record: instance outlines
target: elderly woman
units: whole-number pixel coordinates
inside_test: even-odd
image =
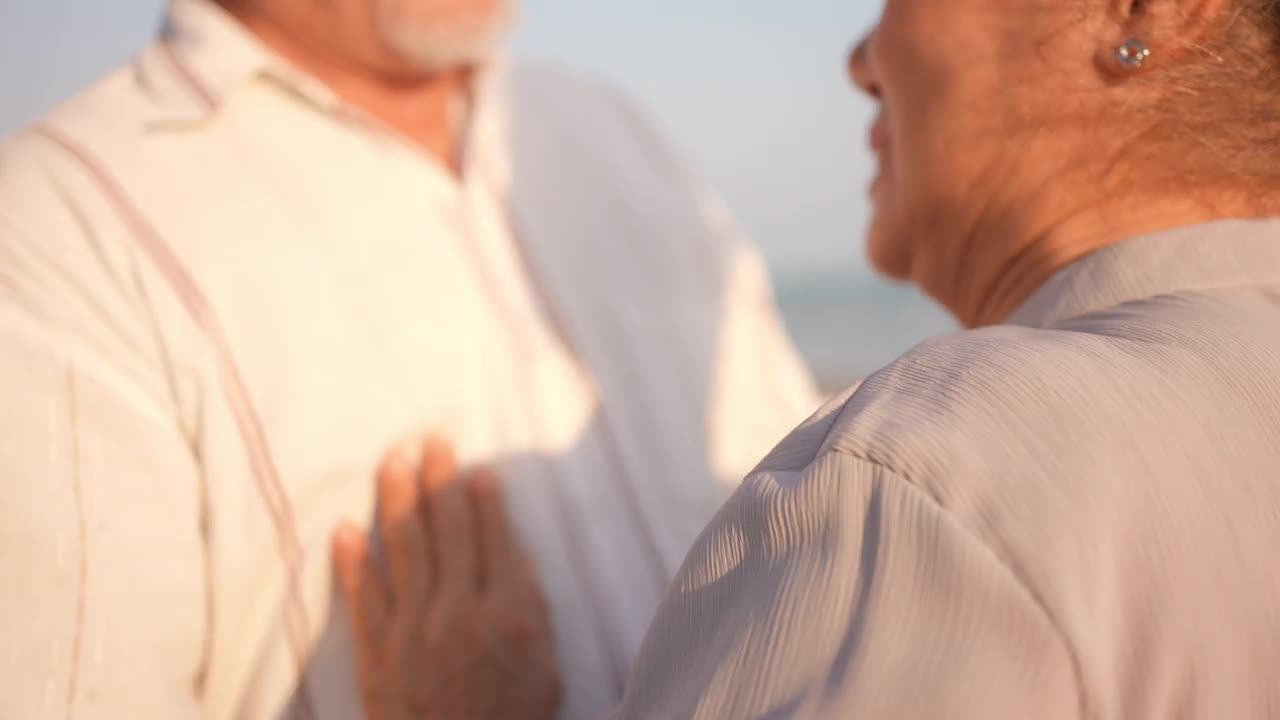
[[[882,107],[870,139],[880,159],[869,251],[880,271],[918,284],[973,330],[924,343],[825,407],[769,454],[698,540],[651,626],[618,714],[624,718],[1115,718],[1280,718],[1280,566],[1270,554],[1280,545],[1280,220],[1276,220],[1280,181],[1280,25],[1274,0],[888,0],[880,25],[852,55],[852,76]]]

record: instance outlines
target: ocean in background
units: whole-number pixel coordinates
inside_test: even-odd
[[[893,285],[855,272],[844,274],[779,276],[774,280],[777,299],[791,336],[823,388],[832,391],[855,382],[891,361],[920,342],[930,337],[955,331],[959,328],[949,314],[929,298],[913,288]]]

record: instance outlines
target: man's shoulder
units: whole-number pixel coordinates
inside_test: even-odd
[[[14,283],[3,297],[4,303],[17,302],[41,316],[64,309],[90,296],[97,305],[109,304],[113,286],[132,258],[130,248],[119,241],[120,218],[107,199],[103,183],[93,175],[89,162],[102,164],[110,170],[145,166],[150,128],[185,108],[175,102],[173,79],[163,75],[156,47],[149,47],[129,63],[116,68],[68,98],[27,127],[0,142],[0,265]]]
[[[131,60],[107,72],[55,106],[32,123],[0,142],[0,153],[6,162],[15,163],[41,152],[32,148],[44,144],[36,130],[53,128],[92,144],[128,148],[141,143],[159,124],[185,121],[200,111],[200,100],[189,91],[177,74],[162,45],[157,41],[144,48]]]
[[[508,100],[518,123],[524,126],[537,125],[547,130],[565,132],[577,137],[600,135],[611,136],[633,145],[643,145],[666,154],[671,152],[660,132],[639,102],[620,86],[603,77],[587,71],[550,61],[522,59],[508,63],[506,70]]]
[[[614,103],[623,97],[623,93],[616,85],[600,75],[578,67],[556,61],[537,58],[520,58],[507,61],[505,71],[511,92],[519,98],[557,100],[567,99],[582,103]]]
[[[27,126],[0,141],[0,196],[5,200],[0,212],[0,221],[5,231],[0,239],[0,244],[11,244],[24,239],[50,241],[48,223],[54,220],[70,220],[68,202],[83,181],[84,171],[68,146],[118,149],[129,154],[143,134],[148,103],[140,90],[136,67],[132,63],[113,70],[63,101]]]

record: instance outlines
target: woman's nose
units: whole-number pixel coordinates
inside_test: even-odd
[[[880,86],[870,62],[869,55],[869,47],[876,33],[872,29],[855,47],[849,56],[849,71],[852,81],[864,92],[874,98],[880,98]]]

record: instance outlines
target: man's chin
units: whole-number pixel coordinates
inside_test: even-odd
[[[429,32],[418,33],[408,29],[399,29],[384,33],[387,46],[402,62],[420,72],[435,73],[482,65],[491,59],[497,52],[501,44],[502,36],[496,33],[490,36],[445,36],[441,33]]]
[[[509,4],[503,2],[493,14],[485,17],[431,26],[386,15],[379,19],[379,31],[386,46],[406,64],[422,72],[433,73],[459,69],[484,64],[497,54],[508,34],[512,23]]]

